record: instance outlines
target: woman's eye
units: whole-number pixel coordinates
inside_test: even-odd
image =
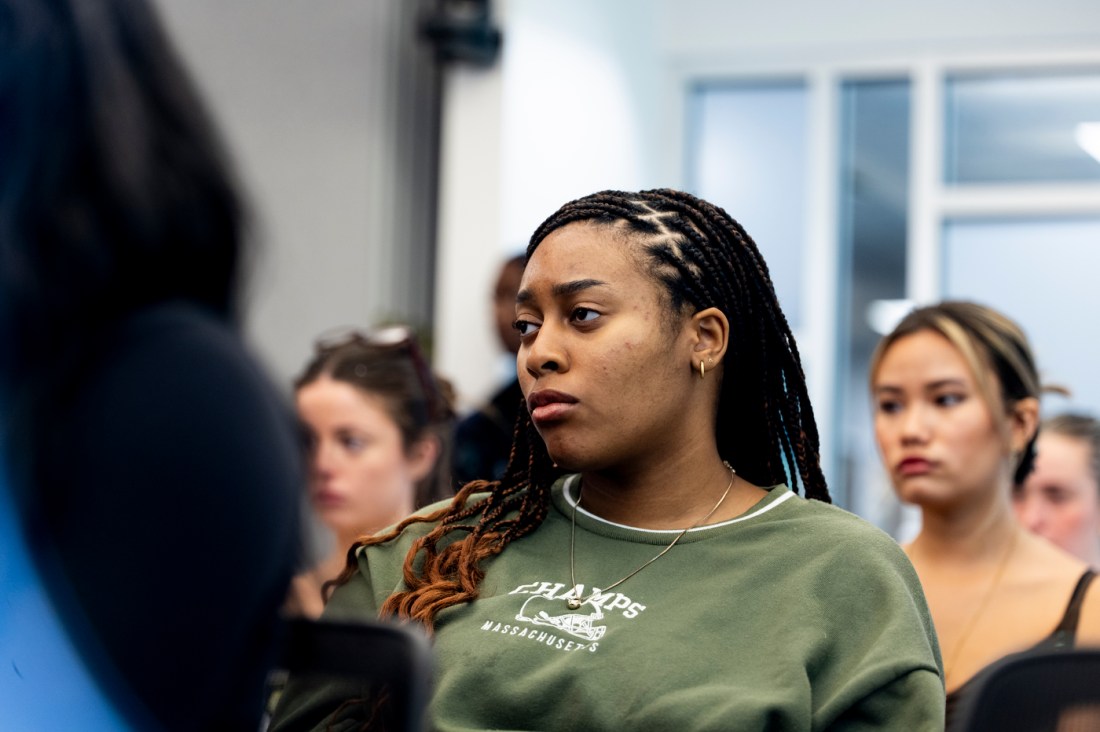
[[[1066,503],[1070,499],[1070,495],[1068,492],[1055,488],[1053,489],[1046,489],[1045,494],[1049,502],[1056,505]]]
[[[571,319],[575,321],[586,322],[594,320],[600,316],[599,312],[589,308],[581,307],[576,307],[571,314]]]
[[[964,401],[965,397],[964,395],[953,393],[949,393],[947,394],[942,394],[936,397],[936,403],[941,406],[954,406],[959,404]]]
[[[512,327],[522,336],[526,336],[532,334],[537,331],[538,325],[534,322],[523,319],[518,319],[512,323]]]
[[[893,400],[880,400],[877,405],[877,410],[882,413],[891,414],[898,412],[901,408],[900,402]]]
[[[359,452],[366,447],[366,441],[360,437],[352,436],[347,436],[342,438],[341,442],[344,448],[351,452]]]

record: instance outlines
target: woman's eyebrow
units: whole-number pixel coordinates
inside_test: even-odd
[[[957,378],[944,378],[925,384],[922,388],[927,391],[932,391],[943,388],[952,387],[966,387],[967,384],[965,380]],[[903,388],[897,385],[886,383],[877,385],[873,388],[875,393],[884,392],[902,392]]]
[[[552,293],[556,296],[571,294],[595,287],[606,286],[607,282],[594,279],[582,279],[555,285],[552,289]]]
[[[950,387],[963,387],[967,386],[966,381],[960,378],[943,378],[930,383],[926,385],[926,389],[933,390]]]
[[[565,295],[571,294],[595,287],[608,286],[608,282],[589,278],[556,284],[551,289],[553,296],[558,297]],[[522,289],[517,293],[516,300],[516,304],[523,304],[529,301],[533,298],[533,293],[528,289]]]

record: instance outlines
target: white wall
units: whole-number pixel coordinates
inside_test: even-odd
[[[654,80],[659,60],[654,51],[653,0],[558,0],[552,4],[535,0],[510,0],[505,52],[502,62],[503,84],[502,126],[503,176],[506,198],[502,210],[504,239],[525,243],[537,225],[565,202],[602,189],[635,189],[657,185],[656,157],[650,149],[660,117]]]
[[[435,368],[454,382],[462,411],[468,410],[491,393],[494,386],[505,379],[501,350],[491,324],[490,294],[500,261],[511,251],[500,235],[500,214],[502,201],[500,128],[502,99],[500,71],[460,68],[447,71],[442,126],[442,147],[446,151],[441,162],[440,200],[436,289]]]
[[[382,141],[375,100],[381,98],[385,71],[374,61],[385,27],[383,4],[356,0],[326,0],[323,4],[261,0],[156,0],[163,19],[224,133],[254,208],[256,253],[248,274],[246,332],[283,387],[305,362],[315,335],[338,324],[368,324],[383,307],[366,282],[384,247],[367,245],[376,238],[369,213],[375,183],[372,165]]]
[[[824,53],[834,54],[836,49],[887,56],[919,48],[933,54],[949,50],[976,50],[995,47],[1010,50],[1039,45],[1053,49],[1065,44],[1095,42],[1100,30],[1100,4],[1090,0],[903,0],[833,0],[824,3],[813,0],[781,0],[767,4],[741,0],[660,0],[657,24],[660,30],[661,52],[668,55],[720,55],[748,56],[759,54],[794,53],[806,57]]]
[[[655,130],[662,120],[657,104],[659,88],[653,82],[659,62],[654,52],[653,0],[558,0],[550,4],[536,0],[500,0],[494,5],[505,35],[501,64],[492,71],[452,70],[445,99],[443,180],[440,229],[441,265],[438,277],[436,320],[438,369],[455,379],[467,407],[488,395],[503,376],[498,347],[489,325],[488,292],[501,259],[523,249],[536,226],[566,201],[606,188],[634,189],[657,186],[659,158],[648,149],[658,138]]]

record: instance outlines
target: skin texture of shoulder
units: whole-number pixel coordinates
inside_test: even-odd
[[[924,584],[933,612],[937,614],[940,631],[952,640],[953,654],[945,660],[949,671],[948,690],[952,691],[961,686],[988,665],[1008,654],[1026,650],[1049,639],[1063,616],[1075,586],[1087,568],[1085,564],[1042,539],[1017,528],[1019,533],[1003,568],[989,562],[978,564],[950,564],[926,561],[918,554],[913,560]],[[1092,585],[1081,609],[1076,645],[1097,645],[1100,615],[1100,597]]]

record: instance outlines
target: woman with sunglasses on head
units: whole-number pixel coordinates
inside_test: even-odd
[[[949,723],[970,682],[983,668],[1007,654],[1032,648],[1057,648],[1100,643],[1100,588],[1086,564],[1027,531],[1014,517],[1011,490],[1031,472],[1038,419],[1040,386],[1034,358],[1022,329],[1002,314],[985,306],[964,302],[945,302],[913,311],[881,342],[872,360],[870,379],[875,408],[875,430],[879,448],[900,499],[922,509],[921,532],[905,549],[922,580],[943,649]]]
[[[416,509],[455,495],[449,472],[449,454],[454,420],[445,385],[431,372],[413,336],[404,328],[394,326],[370,335],[353,333],[339,340],[319,343],[313,357],[295,382],[296,406],[308,438],[310,469],[309,499],[317,517],[333,534],[331,552],[315,566],[295,578],[287,609],[292,613],[315,617],[322,613],[322,584],[335,578],[346,565],[348,549],[357,539],[398,523]]]
[[[435,506],[385,534],[360,542],[324,614],[332,618],[393,617],[420,624],[433,634],[438,668],[429,714],[433,729],[795,730],[940,729],[944,697],[935,640],[915,573],[896,544],[882,532],[831,505],[818,460],[818,438],[797,349],[754,241],[723,210],[683,192],[657,190],[634,193],[607,191],[568,203],[539,227],[531,239],[516,308],[519,377],[527,405],[517,423],[510,465],[501,481],[468,483],[452,503]],[[353,687],[291,679],[273,729],[358,729],[377,705]]]

